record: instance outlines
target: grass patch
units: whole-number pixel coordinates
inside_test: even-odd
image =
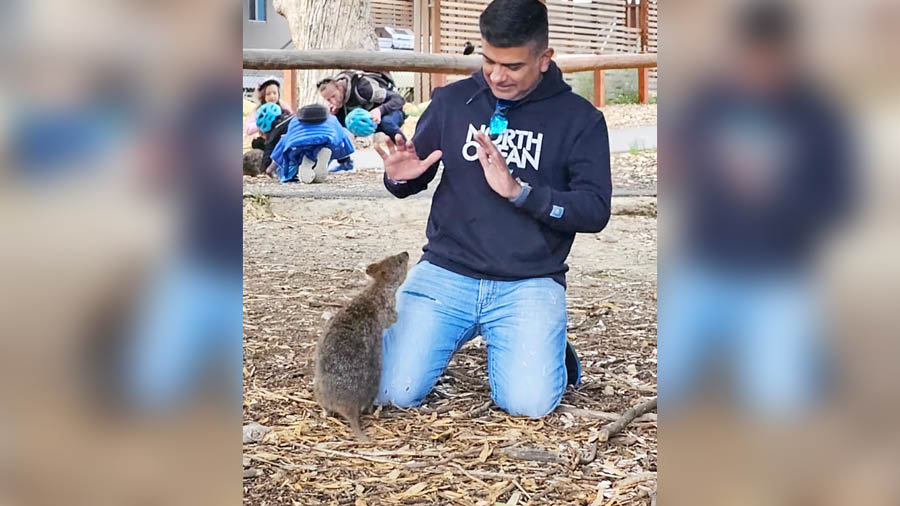
[[[629,151],[631,155],[636,155],[643,151],[647,151],[646,150],[644,143],[637,140],[634,140],[629,147]]]
[[[638,95],[637,91],[625,91],[607,100],[607,103],[612,105],[633,104],[638,104]]]
[[[572,85],[573,91],[578,95],[593,103],[594,102],[593,91],[594,93],[593,87],[594,83],[593,72],[580,72],[574,74]]]
[[[258,218],[273,217],[274,213],[271,208],[271,201],[268,196],[256,194],[244,194],[243,199],[243,207],[245,212],[251,216]]]

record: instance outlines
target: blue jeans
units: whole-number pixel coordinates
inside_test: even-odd
[[[764,418],[779,418],[813,406],[822,390],[825,343],[822,338],[812,282],[803,274],[796,272],[759,273],[749,274],[692,265],[682,265],[660,274],[658,361],[658,389],[661,409],[679,409],[695,394],[706,371],[724,364],[737,406]]]
[[[566,386],[565,352],[566,342],[566,323],[565,288],[549,278],[537,278],[518,281],[495,281],[472,279],[423,261],[411,269],[405,282],[396,292],[398,321],[384,333],[382,378],[376,403],[407,407],[419,405],[430,391],[456,351],[464,344],[478,335],[484,336],[488,352],[487,366],[492,399],[502,409],[513,415],[540,417],[553,411],[560,401]]]
[[[405,119],[402,111],[395,111],[382,116],[380,123],[377,125],[376,132],[382,132],[389,136],[393,142],[397,133],[401,131],[401,127]]]
[[[172,264],[168,264],[150,286],[134,334],[134,340],[125,358],[127,366],[123,370],[129,395],[139,409],[163,409],[172,408],[192,398],[196,388],[206,381],[211,366],[218,365],[224,370],[228,383],[216,385],[232,396],[237,407],[241,397],[242,326],[242,277],[232,270],[211,268],[195,260],[175,260]]]

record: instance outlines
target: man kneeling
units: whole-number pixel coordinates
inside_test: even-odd
[[[421,404],[454,354],[464,343],[481,334],[487,344],[490,385],[494,402],[508,413],[539,418],[557,408],[567,384],[578,384],[580,375],[577,358],[566,340],[565,262],[577,232],[600,232],[609,221],[611,189],[608,135],[604,117],[592,104],[572,92],[552,58],[554,51],[548,47],[547,7],[534,0],[494,0],[480,16],[483,67],[469,78],[435,90],[429,107],[421,117],[412,141],[407,142],[397,135],[385,150],[377,148],[385,163],[384,186],[401,199],[424,190],[435,177],[441,161],[445,170],[433,197],[424,254],[397,293],[398,322],[384,332],[382,377],[376,402],[404,407]]]

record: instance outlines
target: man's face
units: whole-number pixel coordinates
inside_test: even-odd
[[[334,82],[331,82],[326,85],[320,93],[321,95],[331,107],[334,112],[343,105],[343,91],[341,87]]]
[[[753,91],[765,93],[770,92],[777,92],[782,89],[791,75],[791,71],[794,66],[791,60],[791,49],[772,44],[758,43],[753,44],[749,43],[740,48],[740,65],[737,70],[737,74],[744,85]]]
[[[539,52],[531,43],[522,46],[503,48],[493,46],[482,38],[482,49],[483,61],[482,68],[484,76],[494,95],[498,98],[509,100],[519,100],[523,98],[535,88],[540,80],[541,74],[548,69],[553,53],[553,49],[549,48]]]

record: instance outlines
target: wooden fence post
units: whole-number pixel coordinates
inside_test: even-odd
[[[604,72],[601,70],[594,70],[594,79],[593,94],[595,107],[601,107],[605,106],[605,89]]]
[[[642,1],[639,5],[638,15],[639,14],[638,26],[640,30],[640,36],[641,52],[647,52],[649,45],[649,6],[647,1]]]
[[[649,9],[647,0],[642,0],[639,5],[639,21],[640,35],[641,53],[647,53],[649,46]],[[645,104],[649,103],[649,94],[648,90],[649,78],[649,68],[638,68],[638,99],[639,103]]]
[[[440,27],[441,21],[440,8],[441,0],[431,0],[432,2],[431,16],[432,26],[431,32],[432,44],[432,52],[435,54],[441,54],[441,31]],[[446,83],[444,74],[431,74],[432,88],[443,86]]]
[[[648,89],[649,77],[649,68],[644,67],[638,69],[638,99],[639,103],[645,104],[649,103],[649,93]]]
[[[428,0],[420,0],[421,4],[420,21],[420,27],[422,35],[422,53],[431,53],[430,38],[431,40],[431,25],[430,4]],[[432,84],[431,75],[427,73],[420,73],[422,84],[422,95],[421,100],[425,101],[431,98]]]
[[[414,52],[423,52],[423,43],[422,39],[423,35],[422,24],[422,8],[423,0],[413,0],[413,20],[414,42]],[[423,101],[423,82],[421,73],[415,73],[414,79],[413,101],[418,103]]]
[[[283,71],[283,81],[282,92],[284,95],[283,99],[291,108],[295,112],[299,109],[298,99],[297,79],[296,70],[289,69]]]

